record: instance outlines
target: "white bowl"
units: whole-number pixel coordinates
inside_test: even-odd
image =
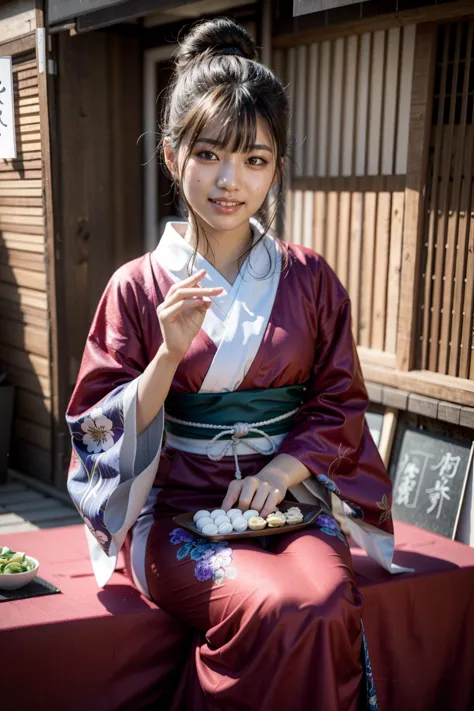
[[[34,564],[35,567],[31,570],[21,573],[14,573],[0,574],[0,589],[7,590],[15,590],[23,587],[32,581],[37,575],[39,568],[39,564],[37,560],[30,556],[26,555],[26,559]]]

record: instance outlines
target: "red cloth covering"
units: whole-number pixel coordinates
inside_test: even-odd
[[[99,590],[91,573],[83,527],[75,526],[3,536],[1,543],[17,550],[24,550],[40,560],[40,576],[59,586],[64,594],[0,603],[0,667],[7,682],[2,688],[2,708],[19,710],[38,707],[54,711],[133,711],[148,708],[168,709],[191,648],[192,636],[182,625],[137,592],[123,572],[123,560],[105,590]],[[355,546],[352,550],[357,578],[365,600],[364,619],[381,711],[472,711],[474,707],[474,549],[400,522],[395,522],[397,546],[395,562],[415,568],[415,573],[391,577]]]
[[[147,708],[168,709],[191,648],[192,635],[188,629],[138,592],[124,573],[124,557],[119,558],[118,569],[105,589],[99,589],[92,573],[83,525],[2,536],[1,544],[30,554],[40,561],[39,576],[58,586],[63,593],[0,603],[0,667],[3,679],[9,679],[3,690],[0,707],[6,711],[23,711],[36,708],[55,711],[136,711]]]

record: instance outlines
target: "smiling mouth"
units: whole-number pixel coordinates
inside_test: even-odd
[[[212,203],[225,207],[236,207],[243,204],[242,202],[225,200],[213,199],[209,199]]]

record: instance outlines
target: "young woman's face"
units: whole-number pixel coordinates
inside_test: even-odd
[[[187,201],[202,223],[216,232],[225,232],[248,228],[248,221],[262,205],[272,184],[275,174],[275,151],[271,136],[265,122],[259,118],[257,128],[255,144],[248,153],[232,153],[229,148],[218,143],[219,125],[210,123],[200,135],[192,150],[183,175],[182,188]]]

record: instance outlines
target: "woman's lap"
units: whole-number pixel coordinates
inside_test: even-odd
[[[152,597],[164,609],[202,632],[202,641],[196,661],[198,694],[202,692],[219,702],[218,709],[257,708],[264,711],[277,702],[281,709],[299,708],[298,704],[307,704],[317,684],[319,702],[308,707],[316,709],[357,708],[361,674],[360,657],[361,635],[360,621],[362,602],[354,583],[349,551],[343,535],[326,526],[273,537],[270,550],[264,550],[254,539],[235,541],[230,547],[209,552],[210,564],[222,565],[222,570],[232,572],[218,584],[211,579],[202,580],[210,571],[199,557],[203,552],[196,540],[185,542],[186,534],[172,533],[175,527],[170,519],[156,520],[148,539],[146,561],[148,586]],[[265,704],[257,704],[258,684],[265,688]]]

